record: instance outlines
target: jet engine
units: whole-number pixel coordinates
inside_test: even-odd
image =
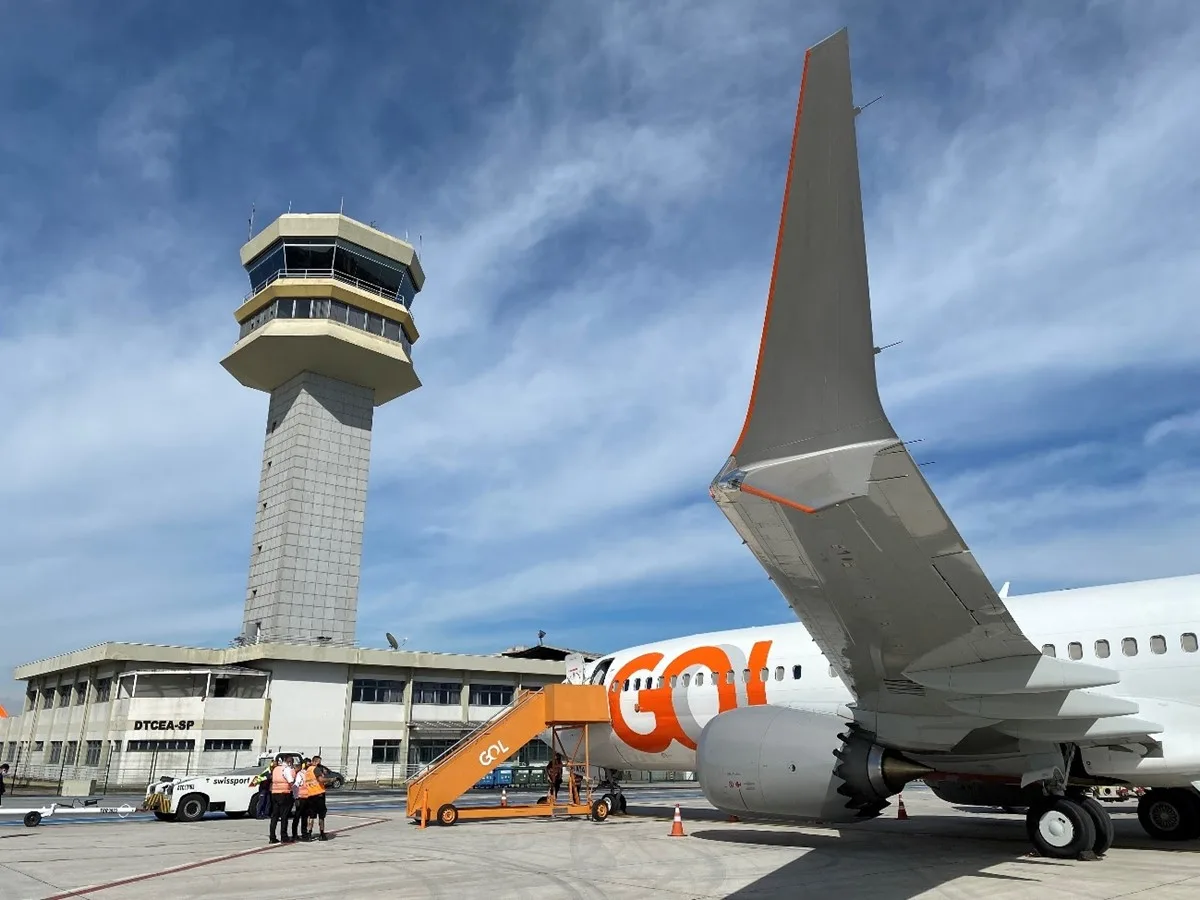
[[[746,813],[789,818],[817,818],[833,822],[875,817],[889,804],[887,798],[899,792],[907,782],[931,770],[875,743],[854,724],[830,714],[768,706],[738,708],[715,716],[703,729],[696,745],[697,776],[706,798],[720,811],[739,814]]]

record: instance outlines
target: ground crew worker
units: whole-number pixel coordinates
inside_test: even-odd
[[[558,794],[562,784],[563,762],[562,757],[560,753],[555,753],[553,758],[547,765],[545,769],[545,775],[549,784],[548,796],[551,802],[557,802]]]
[[[262,772],[252,778],[251,785],[257,787],[258,793],[255,811],[255,817],[261,819],[270,816],[271,780],[271,774],[276,763],[272,759]]]
[[[271,771],[271,814],[269,830],[269,843],[291,843],[288,833],[288,823],[291,818],[293,799],[292,787],[295,781],[295,771],[286,762],[283,757],[278,756]],[[276,837],[277,826],[279,822],[283,822],[281,839]]]
[[[291,822],[291,834],[293,842],[300,840],[301,832],[306,809],[307,792],[305,786],[305,771],[311,763],[311,759],[305,758],[297,769],[292,787],[292,794],[294,799]]]
[[[312,831],[313,818],[318,818],[320,831],[319,840],[326,841],[325,823],[327,810],[325,787],[325,769],[321,763],[321,756],[313,756],[311,764],[305,770],[305,785],[307,797],[305,804],[304,840],[309,841],[313,840]]]

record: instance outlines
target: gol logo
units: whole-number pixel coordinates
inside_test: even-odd
[[[701,646],[688,649],[668,662],[662,671],[664,687],[642,689],[637,692],[635,711],[654,714],[654,728],[648,732],[634,731],[625,719],[621,701],[624,681],[638,671],[654,671],[665,658],[662,653],[652,652],[635,657],[619,669],[615,675],[608,696],[611,722],[615,733],[626,745],[645,753],[662,753],[675,741],[692,750],[696,748],[695,740],[686,733],[675,708],[676,695],[683,696],[686,688],[670,688],[671,680],[693,667],[703,667],[717,677],[718,712],[724,712],[737,707],[737,684],[729,683],[723,673],[736,669],[724,649],[714,646]],[[753,644],[746,667],[754,673],[766,667],[771,641],[760,641]],[[745,684],[748,706],[766,705],[766,683],[755,678]],[[702,690],[709,690],[712,686],[706,685]]]
[[[502,759],[511,752],[502,741],[497,741],[479,754],[479,761],[482,766],[487,767],[498,759]]]

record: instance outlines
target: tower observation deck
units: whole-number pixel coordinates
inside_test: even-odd
[[[242,384],[270,394],[244,615],[243,640],[256,641],[348,644],[354,641],[373,409],[420,386],[410,354],[419,336],[409,309],[425,278],[413,246],[340,214],[286,214],[275,220],[241,248],[241,260],[250,278],[251,291],[235,313],[241,334],[221,365]]]

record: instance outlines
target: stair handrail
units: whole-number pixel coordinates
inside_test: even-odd
[[[423,772],[411,779],[410,786],[415,786],[432,774],[443,764],[463,751],[474,739],[478,735],[506,716],[520,708],[542,691],[538,689],[521,689],[512,703],[503,708],[469,732],[425,766]]]

